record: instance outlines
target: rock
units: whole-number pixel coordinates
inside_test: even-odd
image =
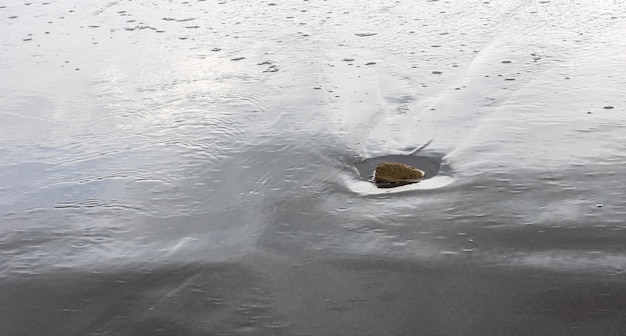
[[[378,187],[385,188],[395,187],[415,183],[425,176],[425,173],[421,170],[415,168],[401,163],[389,162],[385,162],[378,164],[374,173],[374,182]]]

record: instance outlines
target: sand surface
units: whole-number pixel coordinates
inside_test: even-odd
[[[616,335],[626,335],[626,57],[626,2],[610,0],[492,1],[249,1],[237,0],[170,1],[4,1],[0,7],[0,335]],[[400,188],[379,189],[366,180],[378,162],[391,159],[426,171],[425,181]]]

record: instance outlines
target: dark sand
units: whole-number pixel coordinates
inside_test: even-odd
[[[3,1],[0,11],[0,336],[138,336],[155,335],[431,336],[621,336],[626,335],[626,71],[626,1],[592,1],[370,1],[243,1],[66,0],[45,2]],[[425,171],[428,178],[401,192],[377,189],[366,181],[379,160],[400,161]],[[414,155],[400,154],[429,144]]]
[[[5,335],[331,335],[621,335],[626,329],[626,282],[623,275],[602,277],[531,270],[524,271],[453,265],[438,265],[375,259],[349,259],[312,262],[291,262],[270,257],[250,257],[239,263],[193,264],[152,269],[138,269],[98,274],[66,272],[2,281],[0,288],[0,321]]]

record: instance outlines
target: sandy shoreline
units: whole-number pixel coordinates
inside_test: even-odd
[[[272,2],[233,0],[179,1],[68,1],[58,2],[8,2],[0,7],[0,336],[81,335],[355,335],[509,335],[626,335],[626,145],[626,39],[626,2],[609,0],[589,1],[349,1],[289,0]],[[366,180],[381,157],[424,169],[428,178],[399,192],[383,192]],[[412,157],[406,154],[427,145]]]
[[[590,335],[621,335],[626,328],[626,283],[623,276],[603,277],[532,270],[497,269],[466,265],[417,264],[409,262],[371,259],[344,259],[316,262],[297,262],[274,258],[249,257],[240,263],[192,264],[151,270],[143,269],[103,273],[78,273],[71,271],[3,280],[0,288],[2,325],[5,335],[39,335],[43,334],[76,335],[182,335],[383,335]]]

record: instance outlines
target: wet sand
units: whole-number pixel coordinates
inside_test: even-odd
[[[603,277],[534,270],[519,271],[467,265],[420,264],[406,261],[374,259],[342,259],[312,262],[297,262],[268,256],[245,258],[242,262],[167,266],[157,269],[141,268],[102,273],[78,273],[70,271],[25,278],[18,281],[3,280],[0,289],[2,325],[4,335],[118,335],[405,335],[622,335],[626,327],[626,283],[624,275]]]
[[[10,2],[0,7],[0,336],[89,335],[626,335],[626,148],[626,39],[626,3],[612,0],[592,1],[308,1],[254,2],[239,0],[174,2],[69,0],[61,2]],[[399,161],[424,170],[429,178],[403,189],[379,189],[366,180],[379,160]]]

